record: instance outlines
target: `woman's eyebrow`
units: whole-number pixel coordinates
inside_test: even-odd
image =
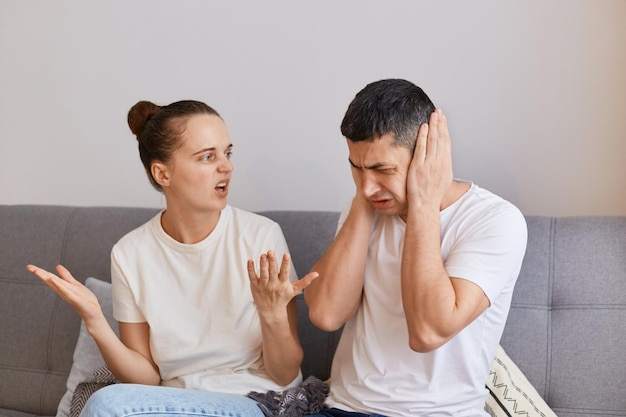
[[[194,153],[193,155],[197,155],[203,153],[211,151],[215,151],[216,148],[215,147],[212,147],[208,148],[204,148]]]
[[[207,147],[209,148],[204,148],[194,153],[193,155],[196,155],[207,152],[214,151],[216,150],[216,147]],[[233,148],[233,144],[232,143],[227,146],[226,151],[230,150]]]

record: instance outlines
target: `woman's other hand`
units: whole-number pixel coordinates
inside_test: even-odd
[[[26,269],[35,275],[51,288],[75,310],[85,322],[88,328],[90,323],[103,317],[101,307],[94,293],[73,277],[69,271],[61,265],[56,266],[57,275],[34,265],[27,265]]]
[[[289,282],[291,263],[290,254],[284,254],[280,267],[280,269],[274,252],[270,250],[266,254],[262,254],[259,261],[259,270],[257,274],[253,260],[248,260],[247,264],[248,274],[250,281],[251,291],[257,307],[260,313],[276,311],[280,311],[284,312],[287,305],[299,292],[305,288],[318,276],[318,272],[311,272],[301,279],[293,283]]]

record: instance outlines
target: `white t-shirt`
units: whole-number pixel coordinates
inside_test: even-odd
[[[492,303],[484,313],[444,345],[430,353],[419,353],[410,349],[407,326],[401,296],[401,269],[405,224],[398,216],[375,216],[369,244],[364,284],[363,300],[355,316],[346,323],[333,362],[331,374],[331,392],[326,405],[346,410],[395,416],[487,416],[484,410],[487,376],[507,318],[513,290],[526,248],[527,231],[524,217],[515,206],[472,183],[470,190],[440,214],[442,245],[441,251],[445,267],[450,276],[469,280],[480,286]],[[347,215],[345,211],[340,222],[340,226]]]
[[[257,310],[251,293],[246,263],[248,259],[253,259],[258,268],[259,255],[273,249],[279,260],[289,250],[279,225],[271,220],[256,214],[226,206],[215,228],[207,238],[196,244],[182,244],[166,234],[161,225],[161,212],[145,224],[124,236],[114,247],[111,254],[114,309],[114,316],[118,321],[132,323],[147,322],[150,327],[150,345],[152,356],[160,371],[163,385],[230,393],[246,394],[247,392],[285,389],[271,380],[263,367],[261,329]],[[292,264],[290,281],[298,280]],[[299,384],[301,375],[288,386]]]

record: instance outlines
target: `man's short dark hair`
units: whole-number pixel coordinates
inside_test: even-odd
[[[435,106],[421,88],[408,81],[401,79],[386,79],[371,83],[358,92],[348,108],[341,124],[341,133],[348,139],[354,142],[377,139],[386,134],[392,133],[396,144],[406,147],[413,152],[420,124],[428,123],[430,115],[435,111]]]

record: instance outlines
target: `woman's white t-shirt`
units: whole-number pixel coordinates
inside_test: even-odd
[[[226,205],[215,228],[207,238],[196,244],[182,244],[166,234],[161,225],[161,212],[150,221],[124,236],[113,248],[111,256],[114,309],[114,317],[121,322],[136,323],[147,322],[150,327],[150,345],[152,356],[161,373],[162,385],[243,394],[250,392],[285,389],[271,380],[263,367],[261,329],[257,310],[251,293],[246,262],[252,258],[257,266],[260,255],[272,249],[280,260],[288,250],[284,236],[278,224],[270,219]],[[290,281],[298,280],[292,264]],[[298,384],[302,378],[300,374],[289,386]]]

